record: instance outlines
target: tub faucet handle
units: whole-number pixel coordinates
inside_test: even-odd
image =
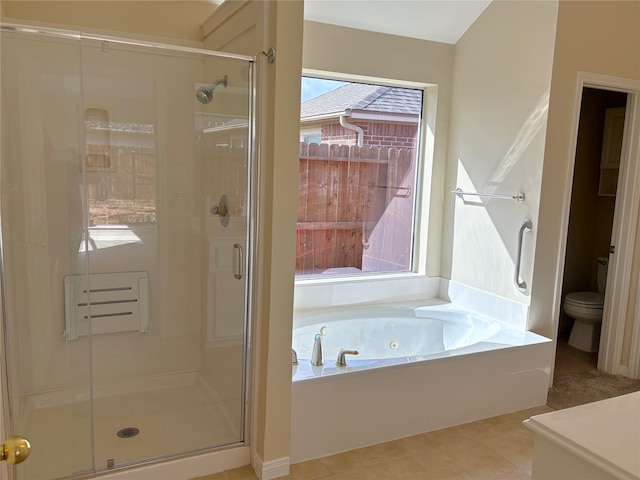
[[[298,359],[296,351],[292,347],[291,352],[292,364],[294,365],[298,365]]]
[[[344,349],[344,348],[340,350],[336,363],[337,366],[347,366],[346,359],[346,355],[358,355],[359,351],[351,349]]]
[[[320,366],[324,364],[322,348],[322,335],[319,333],[315,335],[315,337],[311,359],[311,364],[314,366]]]

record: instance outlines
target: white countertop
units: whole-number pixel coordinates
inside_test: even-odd
[[[640,391],[605,400],[534,416],[525,421],[525,425],[539,435],[555,443],[597,467],[619,478],[628,479],[640,479]]]

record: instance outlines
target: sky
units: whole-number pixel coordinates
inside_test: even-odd
[[[346,82],[308,77],[302,77],[301,103],[328,92],[348,83]]]

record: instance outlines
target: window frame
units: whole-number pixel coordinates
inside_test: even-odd
[[[413,206],[413,222],[411,264],[409,271],[397,272],[364,272],[357,274],[334,275],[323,277],[319,275],[311,276],[295,276],[295,308],[313,308],[333,304],[338,288],[342,298],[351,297],[352,300],[339,300],[338,303],[357,303],[361,301],[390,301],[397,299],[437,296],[437,288],[427,275],[427,247],[431,188],[433,165],[435,133],[427,122],[429,109],[433,109],[432,120],[434,120],[437,95],[437,86],[430,84],[369,76],[363,76],[307,69],[303,69],[301,77],[312,77],[322,79],[373,84],[423,90],[423,95],[416,149],[416,163],[415,192]],[[363,299],[362,294],[364,290],[375,291],[372,299]]]

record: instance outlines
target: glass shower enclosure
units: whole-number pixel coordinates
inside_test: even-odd
[[[253,112],[253,59],[192,49],[126,41],[13,25],[2,25],[1,129],[2,329],[3,386],[5,437],[18,434],[30,439],[32,455],[23,463],[10,468],[14,480],[69,478],[244,442],[251,232],[251,188]]]

